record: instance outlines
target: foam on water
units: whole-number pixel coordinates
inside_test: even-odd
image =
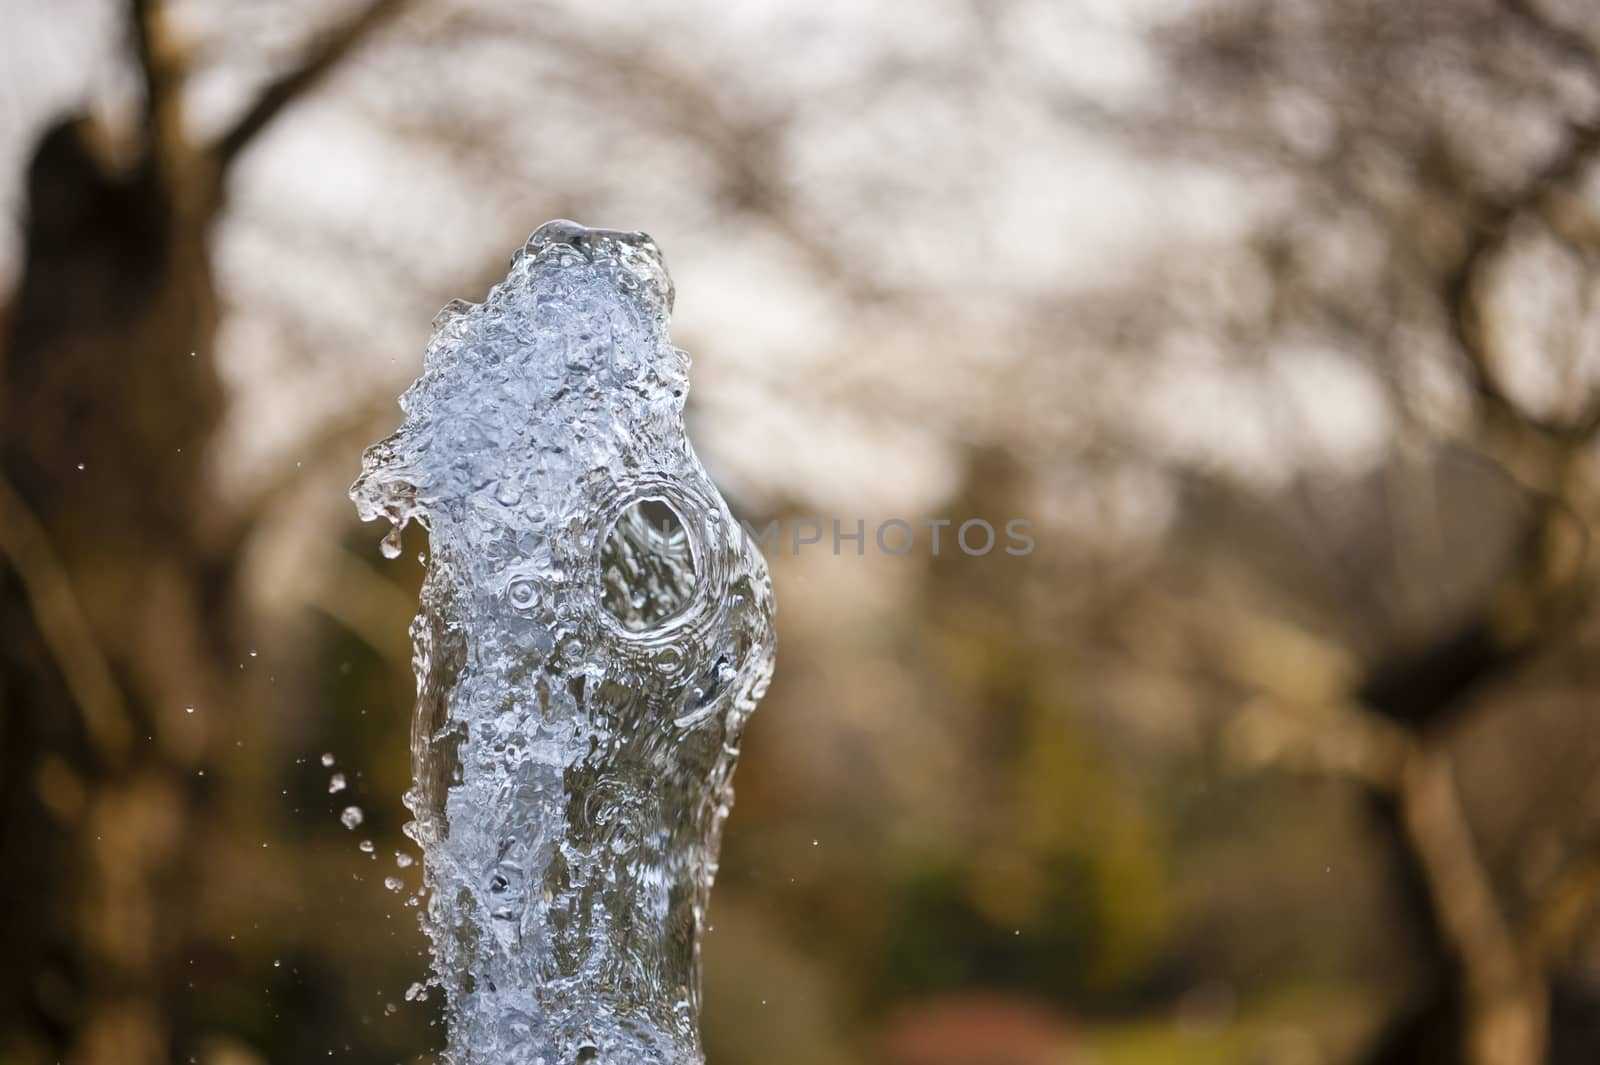
[[[741,732],[772,673],[773,601],[765,563],[696,459],[682,425],[689,360],[668,338],[673,286],[656,245],[646,236],[554,222],[540,226],[482,305],[453,302],[437,318],[422,376],[402,396],[403,426],[367,451],[351,494],[363,519],[387,518],[397,531],[415,517],[430,533],[430,559],[413,632],[418,693],[413,729],[412,834],[422,848],[427,899],[423,919],[450,1014],[449,1062],[503,1065],[674,1065],[699,1061],[699,947]]]

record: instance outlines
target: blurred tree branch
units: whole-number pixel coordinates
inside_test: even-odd
[[[411,4],[412,0],[373,0],[357,14],[326,33],[314,43],[304,60],[267,85],[255,101],[210,148],[220,170],[226,170],[243,150],[283,111],[315,87],[348,55],[368,37],[393,21]]]
[[[1600,82],[1600,53],[1596,49],[1596,43],[1576,29],[1553,21],[1539,6],[1539,0],[1501,0],[1501,6],[1535,35],[1551,52],[1584,69],[1592,81]]]
[[[1544,891],[1537,907],[1522,927],[1521,936],[1534,963],[1546,967],[1559,964],[1581,930],[1581,924],[1600,903],[1600,844],[1592,841],[1557,876],[1554,882]]]
[[[137,64],[145,92],[144,122],[151,153],[165,180],[181,186],[200,181],[199,192],[221,179],[239,155],[284,111],[317,86],[365,40],[398,18],[415,0],[372,0],[351,16],[314,38],[301,61],[273,78],[228,129],[204,149],[191,145],[184,131],[183,95],[190,62],[167,20],[165,0],[130,0],[129,11]],[[210,196],[206,196],[196,203],[204,211]]]
[[[1371,1048],[1372,1065],[1449,1059],[1479,1065],[1542,1065],[1547,1056],[1553,968],[1600,887],[1588,860],[1579,860],[1512,920],[1458,794],[1450,757],[1451,737],[1490,687],[1527,661],[1565,646],[1596,597],[1596,562],[1589,548],[1597,523],[1585,478],[1600,425],[1600,396],[1589,396],[1575,413],[1561,417],[1530,408],[1507,382],[1506,356],[1493,348],[1485,276],[1506,258],[1514,232],[1535,221],[1591,259],[1600,229],[1581,186],[1600,157],[1600,116],[1541,85],[1513,50],[1530,46],[1600,86],[1594,45],[1581,33],[1550,20],[1533,0],[1507,0],[1445,27],[1427,24],[1438,12],[1360,4],[1322,8],[1302,23],[1270,4],[1245,4],[1177,44],[1175,63],[1195,97],[1122,116],[1063,89],[1056,104],[1068,118],[1114,133],[1121,125],[1139,146],[1282,175],[1331,209],[1356,207],[1385,234],[1384,282],[1342,305],[1295,256],[1290,237],[1269,264],[1279,317],[1257,326],[1256,347],[1311,322],[1347,340],[1379,374],[1406,305],[1381,302],[1395,291],[1428,326],[1442,331],[1471,396],[1467,443],[1515,481],[1529,510],[1515,518],[1517,534],[1489,581],[1415,638],[1388,638],[1347,686],[1324,691],[1315,680],[1279,685],[1223,653],[1224,686],[1250,692],[1229,737],[1251,761],[1341,775],[1363,787],[1391,848],[1407,901],[1428,939],[1429,1000]],[[1507,93],[1548,101],[1558,134],[1514,181],[1469,159],[1451,140],[1459,115],[1418,103],[1400,112],[1376,105],[1409,70],[1408,45],[1441,31],[1450,35],[1475,72]],[[1330,133],[1310,152],[1280,130],[1264,103],[1278,92],[1302,92],[1315,84]],[[1321,85],[1297,65],[1329,54],[1351,64]],[[1211,639],[1259,645],[1261,632],[1217,632],[1212,618]],[[1387,174],[1372,163],[1387,156],[1405,167]]]
[[[1486,338],[1476,286],[1485,263],[1504,249],[1512,224],[1527,215],[1541,213],[1579,178],[1600,153],[1600,119],[1570,124],[1565,144],[1517,195],[1503,201],[1490,201],[1474,205],[1468,221],[1473,236],[1460,260],[1446,273],[1443,286],[1453,332],[1468,363],[1475,388],[1489,415],[1525,435],[1531,432],[1551,439],[1562,452],[1587,444],[1600,429],[1600,398],[1590,402],[1589,409],[1569,424],[1541,418],[1521,408],[1505,391]]]
[[[1405,763],[1400,782],[1399,802],[1402,822],[1427,879],[1438,910],[1441,928],[1460,960],[1465,973],[1467,1000],[1466,1058],[1474,1065],[1532,1065],[1544,1061],[1547,1039],[1548,984],[1544,971],[1533,966],[1503,915],[1501,905],[1473,838],[1471,825],[1459,797],[1447,752],[1420,741]]]
[[[170,29],[164,17],[165,6],[162,0],[131,0],[131,23],[135,45],[135,57],[145,87],[144,120],[151,152],[159,169],[170,177],[174,176],[183,162],[187,147],[183,133],[182,92],[185,73],[184,61],[172,39]]]
[[[87,734],[107,767],[121,766],[132,738],[132,728],[124,704],[122,693],[74,592],[71,579],[49,543],[49,536],[4,476],[0,474],[0,558],[7,559],[27,593],[41,633],[80,710]]]
[[[343,549],[333,549],[320,558],[321,578],[311,592],[310,605],[341,625],[396,668],[409,667],[413,650],[409,632],[394,625],[395,619],[413,613],[415,606],[412,596],[400,590],[391,580],[373,571],[366,561],[355,557]]]

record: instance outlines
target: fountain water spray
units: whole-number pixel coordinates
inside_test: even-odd
[[[668,338],[673,286],[659,251],[645,234],[590,229],[562,220],[539,227],[482,305],[453,301],[436,320],[422,375],[403,395],[401,429],[368,450],[351,494],[363,519],[393,522],[384,554],[397,555],[400,529],[414,517],[429,531],[431,555],[412,632],[418,692],[413,729],[412,835],[422,849],[435,979],[447,995],[451,1065],[678,1065],[701,1062],[698,955],[742,728],[771,677],[775,643],[770,579],[760,556],[692,452],[683,424],[689,360]]]

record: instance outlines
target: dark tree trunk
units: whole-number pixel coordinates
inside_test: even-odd
[[[209,819],[200,768],[250,694],[238,672],[242,616],[236,576],[245,523],[227,510],[207,462],[224,401],[212,354],[218,311],[207,244],[229,167],[261,132],[371,34],[404,10],[404,0],[374,0],[312,41],[304,61],[267,84],[231,128],[207,146],[187,141],[181,109],[185,62],[165,25],[160,0],[127,0],[135,54],[146,91],[142,161],[124,173],[92,152],[85,120],[64,122],[45,134],[30,162],[23,274],[13,303],[0,317],[0,619],[0,862],[13,873],[0,882],[0,1058],[10,1064],[129,1065],[192,1059],[183,1002],[194,943],[186,923],[203,888],[197,858]]]
[[[212,716],[186,714],[186,705],[219,703],[234,625],[233,561],[205,461],[223,403],[211,353],[217,311],[205,241],[213,203],[179,203],[153,162],[119,175],[97,161],[74,122],[50,130],[32,158],[24,269],[0,357],[0,731],[0,861],[10,872],[0,889],[0,940],[8,956],[0,971],[0,1020],[16,1045],[0,1049],[7,1060],[129,1065],[172,1060],[183,1034],[176,1029],[184,914],[197,888],[190,851],[199,829],[197,786]]]

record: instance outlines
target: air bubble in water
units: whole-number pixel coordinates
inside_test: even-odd
[[[331,776],[328,787],[329,794],[335,794],[344,790],[347,785],[346,779],[343,773],[336,772]]]
[[[352,830],[361,825],[365,819],[362,810],[356,806],[348,806],[341,812],[340,821],[346,828]]]

